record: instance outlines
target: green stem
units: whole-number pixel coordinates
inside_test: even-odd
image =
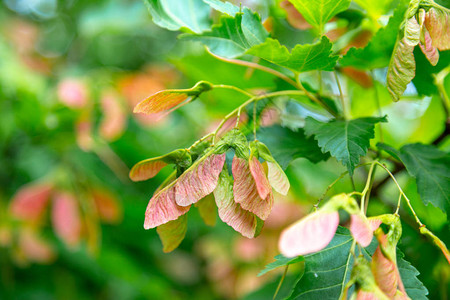
[[[409,199],[404,192],[398,183],[395,177],[394,176],[385,165],[380,163],[381,162],[376,161],[375,163],[384,169],[389,175],[392,179],[396,185],[401,195],[404,197],[407,204],[413,214],[414,218],[419,225],[419,227],[425,226],[424,225],[420,220],[414,210],[411,204]]]
[[[342,111],[345,119],[348,119],[349,116],[348,115],[347,107],[346,106],[344,97],[341,86],[338,76],[337,72],[335,71],[334,71],[336,82],[339,90],[340,96],[340,100],[342,108]]]
[[[285,269],[278,285],[273,297],[273,300],[275,300],[281,287],[283,282],[284,282],[285,277],[286,277],[289,266],[290,265],[286,265],[285,268]]]
[[[254,102],[253,105],[253,128],[254,140],[258,139],[257,138],[256,133],[257,122],[256,121],[256,102]]]
[[[372,176],[374,169],[375,164],[376,166],[377,161],[373,161],[371,165],[369,171],[367,179],[366,184],[362,192],[360,208],[361,209],[361,213],[365,214],[365,205],[366,195],[370,188],[372,181]]]
[[[280,96],[291,95],[303,95],[305,94],[301,91],[291,90],[287,90],[283,91],[280,91],[266,94],[252,97],[243,103],[228,114],[223,118],[221,122],[218,126],[215,131],[211,133],[213,137],[212,142],[213,146],[215,144],[215,140],[217,135],[219,131],[223,126],[227,120],[237,113],[243,108],[253,102],[256,102],[262,99]]]
[[[237,87],[236,86],[228,85],[218,84],[220,85],[213,85],[213,88],[218,88],[234,90],[245,95],[249,97],[254,97],[255,95]]]
[[[238,65],[245,66],[251,68],[260,70],[264,72],[269,73],[284,80],[285,81],[295,87],[298,88],[297,83],[293,80],[284,74],[268,67],[263,66],[259,64],[242,60],[225,58],[217,55],[213,53],[207,48],[207,52],[214,57],[222,61]]]
[[[314,206],[314,207],[316,211],[320,203],[325,197],[326,195],[329,191],[334,185],[348,174],[348,171],[344,171],[339,177],[330,184],[322,195],[318,200],[318,201]],[[370,164],[372,163],[365,163],[357,166],[354,168],[356,169],[360,167],[365,166]],[[356,193],[359,194],[359,192]]]

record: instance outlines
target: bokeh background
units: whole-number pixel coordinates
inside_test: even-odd
[[[257,278],[258,272],[277,255],[277,238],[282,229],[308,212],[326,188],[345,169],[334,160],[315,164],[303,158],[295,160],[287,169],[292,188],[288,197],[277,197],[277,203],[259,238],[247,240],[217,219],[215,227],[205,226],[197,210],[190,210],[187,236],[178,249],[168,254],[164,254],[156,230],[143,230],[144,211],[152,193],[171,171],[165,168],[154,180],[134,184],[128,178],[129,168],[142,159],[161,155],[178,148],[187,147],[217,125],[221,118],[244,100],[230,91],[211,92],[188,106],[157,120],[132,114],[133,106],[148,95],[166,88],[190,87],[199,80],[235,85],[248,89],[271,89],[280,84],[270,75],[217,61],[196,44],[178,42],[175,33],[154,26],[143,1],[137,0],[27,0],[2,0],[0,8],[0,299],[271,299],[282,269]],[[418,98],[412,90],[408,105],[392,106],[386,90],[376,82],[384,108],[391,122],[383,128],[385,141],[394,146],[415,142],[430,142],[442,133],[444,116],[437,97]],[[419,277],[429,289],[431,299],[446,299],[450,270],[434,246],[418,234],[410,215],[403,212],[405,219],[401,249],[421,273]],[[447,217],[438,209],[423,206],[418,197],[414,181],[404,174],[399,174],[399,178],[416,207],[419,215],[438,236],[449,242]],[[261,1],[245,1],[247,5],[260,12],[264,19],[273,9],[280,18],[274,20],[281,40],[293,44],[292,37],[312,39],[311,35],[301,33],[285,20],[286,12],[276,3]],[[373,214],[390,211],[397,200],[395,190],[389,184],[374,197],[368,211]],[[354,97],[374,98],[374,91],[349,80],[346,84]],[[294,107],[276,118],[289,125],[302,122],[302,111]],[[351,114],[356,117],[376,113],[375,105],[354,102]],[[345,179],[331,190],[330,194],[352,190],[349,181]],[[31,207],[18,201],[31,195],[42,199],[39,205]],[[362,186],[365,174],[360,169],[356,175],[356,186]],[[284,286],[295,280],[296,267],[292,267]],[[70,219],[72,226],[61,225],[61,219]],[[382,70],[375,77],[384,77]]]

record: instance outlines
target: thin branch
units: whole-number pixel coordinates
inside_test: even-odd
[[[207,48],[206,48],[208,53],[214,57],[222,61],[238,65],[245,66],[251,68],[260,70],[264,72],[269,73],[275,76],[280,78],[293,86],[297,88],[299,88],[296,82],[284,74],[271,68],[263,66],[259,64],[251,62],[235,59],[225,58],[217,55],[213,53]]]

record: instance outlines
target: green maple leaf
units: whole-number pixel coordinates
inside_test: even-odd
[[[314,135],[323,153],[329,152],[330,154],[347,167],[351,176],[355,167],[360,162],[360,157],[365,155],[370,145],[370,141],[374,136],[374,127],[377,122],[387,122],[386,118],[375,118],[373,117],[350,120],[334,120],[327,123],[321,122],[310,117],[306,118],[305,131],[307,135]]]
[[[275,64],[277,64],[298,72],[304,72],[314,70],[319,70],[332,71],[339,56],[333,56],[331,51],[332,45],[328,38],[324,36],[319,42],[314,44],[296,45],[291,52],[284,46],[280,44],[278,40],[268,38],[264,43],[254,46],[246,52],[247,53],[264,59]]]
[[[172,0],[147,0],[146,3],[154,22],[159,26],[170,30],[175,31],[182,28],[186,28],[193,32],[199,33],[210,28],[210,7],[201,0],[186,0],[182,1]]]
[[[351,0],[336,0],[332,1],[328,0],[289,0],[294,6],[302,15],[306,20],[309,23],[316,28],[321,32],[323,32],[324,25],[334,16],[340,12],[345,10],[349,7]]]
[[[220,23],[212,26],[210,31],[203,32],[202,34],[184,34],[180,36],[180,39],[196,41],[201,42],[207,46],[211,52],[224,57],[236,57],[244,54],[247,50],[256,45],[264,42],[268,35],[268,34],[262,25],[260,17],[257,13],[253,13],[250,9],[244,7],[243,12],[238,12],[234,17],[227,14],[221,16]]]

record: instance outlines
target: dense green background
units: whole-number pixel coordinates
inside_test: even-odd
[[[265,89],[284,88],[283,83],[266,73],[255,71],[249,76],[246,68],[221,62],[207,54],[201,45],[177,40],[176,33],[155,26],[143,1],[51,1],[22,1],[4,0],[0,6],[0,299],[226,299],[230,298],[271,299],[281,270],[256,278],[257,273],[277,254],[277,239],[281,229],[308,212],[327,186],[346,169],[334,159],[319,161],[324,157],[312,157],[306,142],[295,144],[299,139],[292,131],[279,127],[261,129],[260,139],[265,142],[286,169],[291,182],[291,194],[283,200],[273,219],[273,224],[264,229],[261,238],[248,242],[219,220],[214,228],[205,226],[196,210],[190,212],[187,237],[176,251],[164,255],[156,230],[143,230],[144,211],[152,193],[171,171],[166,169],[153,180],[133,184],[127,177],[127,169],[141,159],[161,155],[177,148],[187,147],[204,134],[226,114],[246,99],[232,91],[213,91],[175,112],[158,124],[146,125],[133,116],[124,86],[127,78],[133,83],[127,88],[141,97],[164,88],[191,87],[197,80],[208,80],[217,84],[229,84],[248,89]],[[43,178],[51,178],[64,186],[86,187],[99,186],[117,196],[121,218],[114,224],[96,223],[100,234],[93,250],[88,247],[86,236],[76,248],[68,248],[55,236],[48,211],[43,223],[34,228],[55,248],[56,258],[48,263],[37,263],[18,256],[17,235],[29,225],[11,218],[7,207],[20,186]],[[418,142],[429,143],[442,134],[445,117],[438,96],[424,97],[411,90],[407,100],[393,105],[383,84],[377,81],[374,88],[364,88],[346,77],[344,85],[352,99],[351,114],[354,118],[378,114],[374,99],[376,88],[389,123],[383,125],[384,142],[398,148],[404,144]],[[420,272],[419,278],[429,290],[429,299],[444,299],[449,296],[450,268],[437,248],[417,232],[417,227],[409,213],[402,211],[404,234],[399,247],[405,254],[405,259],[413,264]],[[67,77],[84,79],[88,87],[96,147],[85,152],[78,146],[75,126],[85,109],[71,109],[58,101],[57,84]],[[423,205],[417,193],[415,180],[402,171],[397,176],[424,223],[449,245],[450,239],[447,216],[436,207]],[[308,31],[295,30],[286,22],[284,13],[277,4],[269,1],[244,1],[265,19],[268,14],[274,15],[274,29],[279,40],[291,46],[297,41],[311,42],[314,36]],[[100,101],[102,92],[111,90],[116,93],[126,118],[124,129],[116,138],[108,139],[98,129],[105,113]],[[369,207],[369,214],[392,212],[398,197],[393,184],[388,183],[373,194]],[[282,102],[282,124],[297,129],[307,116],[301,106]],[[352,191],[347,177],[334,187],[329,194]],[[355,173],[356,187],[362,189],[367,171],[359,169]],[[335,81],[332,73],[323,72],[324,87],[331,91]],[[290,271],[280,294],[293,283],[298,267]],[[429,67],[419,51],[416,56],[419,73]],[[418,90],[429,82],[429,77],[417,78],[415,83]],[[373,76],[382,82],[386,69],[376,69]],[[441,61],[448,62],[449,52],[442,52]],[[448,151],[449,141],[440,144],[440,149]],[[446,77],[446,88],[450,94],[450,78]],[[84,204],[82,193],[76,199]],[[373,145],[379,140],[378,128]],[[382,179],[384,175],[379,172],[377,178]]]

